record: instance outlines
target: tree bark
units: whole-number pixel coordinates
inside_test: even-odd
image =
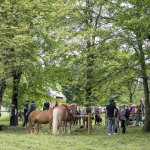
[[[19,84],[21,77],[21,72],[18,73],[15,69],[13,72],[13,90],[12,103],[14,103],[15,106],[17,110],[17,114],[18,112],[18,90]],[[16,122],[18,126],[18,117],[16,117]]]
[[[1,80],[1,84],[0,97],[0,113],[1,111],[2,100],[3,98],[4,92],[6,88],[6,83],[5,78],[2,78]]]
[[[145,100],[145,118],[143,130],[145,132],[150,132],[150,116],[149,118],[150,114],[150,110],[149,99],[149,94],[148,81],[147,74],[146,70],[147,72],[146,68],[144,53],[142,46],[143,45],[138,44],[140,45],[138,45],[140,53],[140,58],[141,68],[143,79],[144,92]]]
[[[130,103],[132,103],[134,92],[135,94],[136,84],[135,84],[133,91],[132,93],[132,86],[133,82],[128,82],[128,89],[130,93],[129,92]]]
[[[148,79],[149,78],[145,77],[143,79],[144,92],[145,98],[145,118],[143,131],[146,132],[150,132],[150,116],[149,118],[150,114],[150,110],[149,99],[149,92],[148,83]]]

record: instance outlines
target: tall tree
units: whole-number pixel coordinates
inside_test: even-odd
[[[118,5],[115,3],[112,5],[116,7],[116,15],[115,19],[118,21],[115,24],[115,26],[120,28],[120,32],[118,32],[118,36],[120,36],[120,40],[117,41],[119,41],[122,51],[130,53],[130,56],[126,64],[124,64],[124,68],[126,65],[126,70],[128,70],[128,74],[130,79],[133,74],[137,74],[137,78],[138,77],[142,78],[143,86],[144,87],[145,103],[146,108],[145,111],[145,121],[143,130],[146,132],[150,132],[150,120],[149,116],[150,112],[149,95],[149,89],[148,82],[149,78],[148,69],[149,64],[148,60],[150,59],[148,35],[149,35],[150,26],[149,24],[150,18],[148,14],[149,14],[149,9],[150,5],[148,0],[144,0],[134,1],[130,0],[132,1],[121,1],[122,5]],[[132,69],[132,73],[131,75],[129,74]],[[125,44],[122,47],[121,45]],[[122,3],[125,2],[124,4]]]

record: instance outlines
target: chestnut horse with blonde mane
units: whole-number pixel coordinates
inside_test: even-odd
[[[65,121],[64,134],[66,131],[67,122],[71,122],[70,123],[68,131],[68,134],[70,134],[70,131],[73,120],[74,121],[76,110],[77,112],[77,105],[75,104],[71,105],[70,104],[69,108],[72,112],[73,110],[73,113],[71,117],[68,113],[68,111],[66,107],[62,105],[63,106],[58,106],[54,108],[53,113],[53,135],[59,134],[59,127],[62,121]]]
[[[39,124],[45,124],[49,123],[49,130],[50,132],[52,122],[53,120],[53,108],[51,109],[47,110],[49,111],[35,110],[32,112],[31,113],[29,116],[29,125],[27,133],[32,133],[32,129],[35,123],[37,123],[36,130],[40,131],[39,130]]]

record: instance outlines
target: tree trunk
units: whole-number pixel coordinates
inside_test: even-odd
[[[21,77],[21,73],[19,72],[18,74],[17,71],[13,71],[13,90],[12,103],[14,103],[15,107],[16,105],[17,112],[18,114],[18,90],[19,84]],[[16,122],[18,126],[18,117],[16,117]]]
[[[130,90],[130,103],[132,103],[132,94]]]
[[[145,118],[143,131],[146,132],[150,132],[150,116],[149,118],[150,114],[150,110],[149,99],[149,92],[148,85],[148,81],[147,77],[145,78],[143,78],[144,93],[145,97]]]
[[[2,78],[1,80],[1,84],[0,97],[0,113],[1,111],[2,100],[3,98],[4,92],[6,88],[6,83],[5,78]]]
[[[148,82],[146,66],[145,61],[144,52],[142,47],[143,46],[139,44],[138,46],[139,48],[140,54],[140,58],[141,68],[143,79],[144,92],[145,100],[145,118],[143,130],[145,132],[150,132],[150,116],[149,118],[150,114],[150,110],[149,99],[149,93]]]
[[[93,70],[92,67],[94,63],[93,59],[94,61],[94,55],[91,53],[90,48],[91,45],[89,41],[87,44],[88,57],[87,55],[87,78],[86,93],[86,101],[85,99],[86,103],[86,112],[88,116],[88,113],[91,113],[91,106],[90,108],[91,104],[91,100],[92,88],[92,82],[93,78],[92,74]],[[88,127],[88,118],[86,118],[87,124],[87,129]]]

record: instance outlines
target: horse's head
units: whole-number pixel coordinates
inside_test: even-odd
[[[74,111],[75,114],[77,110],[77,105],[76,104],[72,104],[71,106],[70,104],[70,108]]]

